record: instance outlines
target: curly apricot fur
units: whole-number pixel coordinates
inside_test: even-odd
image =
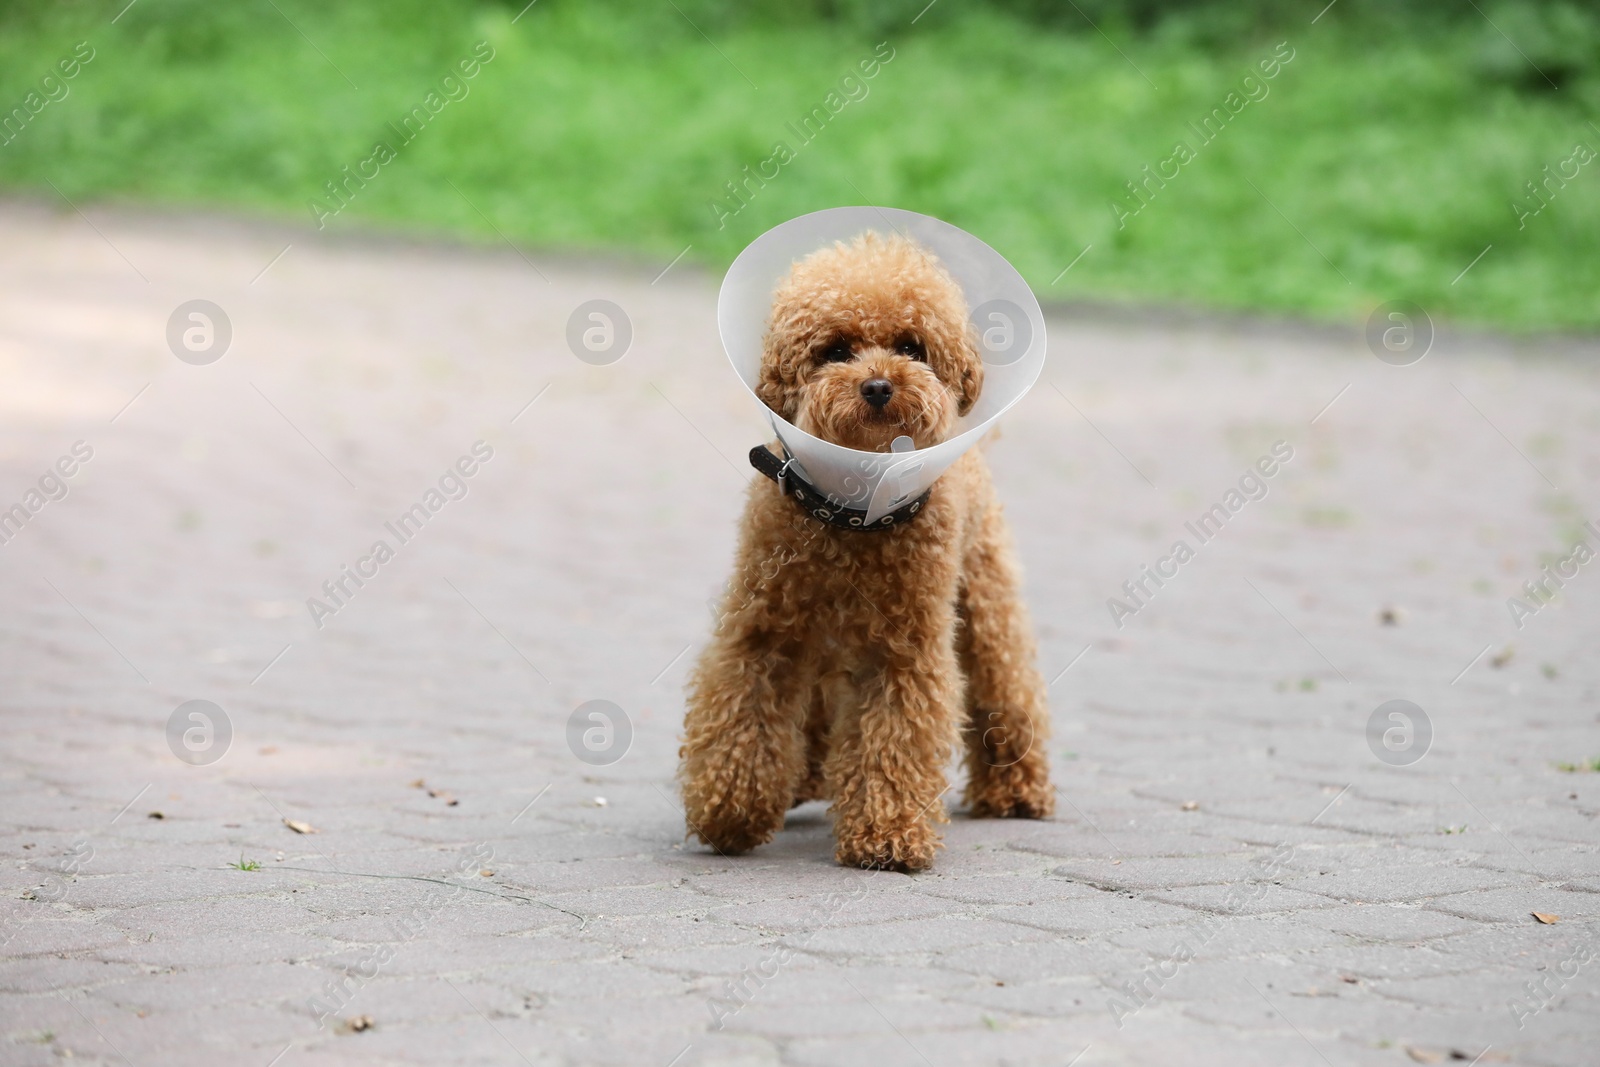
[[[1047,760],[1048,708],[1008,532],[982,454],[974,449],[941,476],[914,522],[871,534],[835,529],[807,516],[765,479],[751,480],[734,573],[715,632],[691,678],[679,775],[690,833],[725,854],[741,853],[773,839],[794,803],[829,798],[840,864],[911,872],[928,868],[939,848],[947,765],[957,743],[966,749],[966,800],[974,816],[1046,817],[1054,810]],[[924,448],[945,438],[982,391],[983,371],[960,288],[930,253],[904,238],[868,234],[807,256],[776,290],[757,393],[776,413],[820,437],[862,450],[883,451],[902,433]],[[859,384],[871,377],[890,381],[894,395],[880,410],[865,402]]]

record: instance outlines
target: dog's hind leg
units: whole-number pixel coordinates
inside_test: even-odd
[[[800,642],[734,624],[732,635],[719,634],[702,657],[691,683],[679,772],[688,829],[701,840],[727,855],[743,852],[769,841],[779,830],[806,769],[805,721],[814,684],[808,664],[798,656]]]
[[[827,751],[830,716],[825,690],[827,683],[826,679],[815,690],[805,725],[806,771],[795,792],[792,806],[797,806],[811,800],[824,799],[828,796],[823,766]]]
[[[966,678],[967,800],[973,817],[1045,817],[1054,811],[1054,794],[1050,784],[1046,743],[1050,729],[1045,685],[1035,666],[1036,650],[1028,616],[1020,595],[1020,580],[1000,511],[992,505],[985,513],[979,533],[963,563],[958,650]]]

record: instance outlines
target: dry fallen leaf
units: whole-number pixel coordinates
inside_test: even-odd
[[[260,755],[269,755],[276,754],[279,750],[277,746],[271,745],[261,747],[258,751]]]
[[[1513,658],[1515,654],[1515,646],[1509,643],[1503,650],[1491,657],[1490,662],[1491,666],[1497,669],[1505,667]]]
[[[300,820],[285,818],[283,820],[284,825],[293,831],[300,834],[314,834],[319,832],[317,829],[307,822]]]
[[[421,778],[417,778],[410,783],[410,787],[420,789],[425,788],[425,780]]]
[[[1189,800],[1182,803],[1181,810],[1188,811],[1193,811],[1198,810],[1199,806],[1198,801]]]
[[[375,1028],[375,1021],[371,1015],[363,1014],[341,1021],[341,1028],[348,1032],[356,1033]]]
[[[148,813],[147,818],[158,820],[163,820],[167,817],[160,811],[152,811]]]
[[[1438,1063],[1444,1061],[1444,1054],[1436,1051],[1406,1045],[1405,1051],[1412,1060],[1421,1063]]]
[[[491,870],[484,869],[478,872],[481,877],[493,877],[495,872]]]
[[[1533,912],[1531,914],[1539,923],[1547,925],[1552,925],[1558,922],[1561,917],[1557,914]]]

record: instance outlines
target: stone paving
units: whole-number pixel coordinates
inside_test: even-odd
[[[1441,335],[1419,364],[1389,366],[1349,331],[1084,311],[1052,313],[1050,365],[989,452],[1026,569],[1056,726],[1050,752],[1063,802],[1050,822],[973,822],[954,806],[937,869],[915,877],[835,868],[823,806],[800,807],[774,844],[733,861],[686,843],[672,782],[685,672],[707,635],[761,421],[724,361],[714,330],[715,279],[699,273],[357,239],[319,241],[300,231],[87,207],[86,215],[0,206],[0,507],[30,514],[0,547],[4,819],[0,821],[0,1062],[133,1064],[942,1065],[1600,1063],[1599,735],[1600,574],[1572,557],[1600,484],[1600,346]],[[568,317],[592,298],[624,308],[633,338],[620,361],[590,366],[567,347]],[[1292,453],[1209,541],[1187,529],[1281,441]],[[180,317],[169,348],[168,319],[192,299],[214,301],[232,325],[221,359],[218,324]],[[1561,559],[1569,576],[1547,606],[1522,589]],[[1177,573],[1128,599],[1146,564]],[[607,722],[573,714],[592,699],[620,707]],[[388,532],[419,501],[427,524]],[[1159,565],[1181,538],[1194,558]]]

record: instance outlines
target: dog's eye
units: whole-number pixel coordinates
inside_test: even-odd
[[[900,354],[917,361],[925,361],[926,356],[924,347],[921,342],[913,338],[904,338],[896,343],[895,350]]]
[[[826,362],[843,362],[850,361],[853,357],[853,353],[849,343],[842,340],[837,340],[828,344],[821,352],[821,359]]]

